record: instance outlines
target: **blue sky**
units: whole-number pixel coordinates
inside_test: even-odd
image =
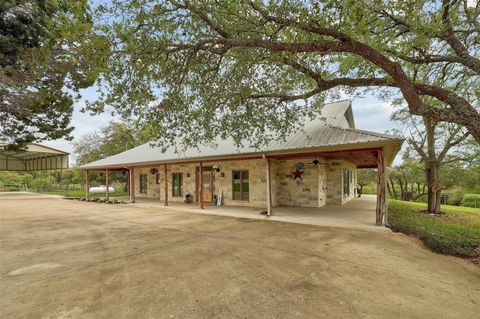
[[[354,98],[352,103],[356,127],[360,129],[379,132],[383,132],[396,126],[390,121],[389,117],[392,111],[392,106],[370,95],[366,95],[361,98]],[[98,130],[107,125],[112,120],[116,118],[109,112],[103,113],[99,115],[92,116],[87,113],[80,112],[80,110],[85,104],[85,100],[93,100],[97,94],[95,88],[90,88],[82,91],[82,99],[74,104],[74,112],[72,118],[72,124],[75,128],[73,134],[74,140],[79,138],[84,134]],[[73,156],[70,160],[74,161],[74,150],[72,142],[61,139],[62,140],[48,141],[42,142],[42,144],[70,152]],[[349,98],[347,95],[342,98]]]

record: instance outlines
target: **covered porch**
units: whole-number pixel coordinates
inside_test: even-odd
[[[210,159],[138,166],[105,168],[106,197],[109,198],[109,172],[122,169],[128,176],[129,198],[123,198],[138,206],[165,207],[199,210],[205,209],[205,213],[240,217],[244,214],[254,215],[263,210],[268,217],[275,216],[272,220],[286,218],[305,219],[311,224],[309,217],[317,217],[321,212],[323,217],[331,218],[331,224],[348,223],[371,225],[382,225],[386,213],[384,148],[359,148],[346,150],[285,153]],[[355,198],[356,168],[377,168],[378,173],[377,186],[377,196],[368,200]],[[231,172],[246,171],[249,176],[249,198],[245,200],[232,199],[234,183]],[[306,178],[296,181],[292,176],[292,169],[298,162],[305,165],[303,172]],[[219,201],[223,206],[215,206],[211,203],[219,188],[225,197]],[[173,180],[174,175],[181,175],[180,184],[181,196],[175,196],[177,184]],[[347,214],[348,210],[365,212],[359,220],[359,215]],[[192,194],[192,203],[184,204],[186,194]],[[349,169],[346,181],[342,173]],[[212,170],[217,166],[219,171]]]
[[[238,218],[257,219],[322,226],[346,228],[369,230],[386,231],[386,228],[380,228],[375,226],[376,204],[378,198],[374,195],[363,195],[359,198],[356,198],[340,206],[308,207],[301,207],[279,206],[275,207],[275,213],[268,217],[264,214],[260,213],[265,210],[263,208],[232,206],[225,205],[217,206],[209,204],[205,204],[203,210],[196,204],[187,204],[179,202],[171,202],[168,207],[164,206],[162,202],[151,198],[138,198],[136,202],[127,205],[141,208],[154,209],[159,212],[164,211],[171,211],[223,216]],[[129,200],[126,197],[118,199]]]

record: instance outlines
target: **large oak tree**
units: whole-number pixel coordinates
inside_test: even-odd
[[[342,89],[350,92],[367,89],[380,95],[387,91],[396,90],[406,102],[410,113],[428,118],[435,122],[450,122],[464,126],[476,140],[480,141],[479,97],[480,93],[479,24],[480,4],[473,6],[468,0],[416,1],[385,0],[369,1],[298,0],[284,1],[221,1],[199,0],[130,1],[114,0],[108,6],[100,7],[98,32],[109,41],[110,51],[101,67],[104,95],[88,108],[100,112],[105,105],[113,105],[120,114],[155,126],[157,140],[168,143],[181,136],[186,144],[195,144],[221,136],[232,136],[237,143],[244,142],[254,144],[283,135],[294,129],[302,117],[314,115],[327,97],[335,98]],[[424,103],[433,100],[437,103]]]

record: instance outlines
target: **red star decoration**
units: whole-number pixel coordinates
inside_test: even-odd
[[[290,173],[293,175],[293,179],[294,181],[298,178],[300,180],[302,180],[302,176],[301,176],[304,172],[297,169],[294,171]]]

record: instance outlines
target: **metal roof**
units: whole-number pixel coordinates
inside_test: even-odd
[[[17,151],[8,150],[8,144],[0,144],[0,170],[24,171],[43,170],[51,170],[64,168],[68,168],[68,157],[69,153],[53,148],[38,144],[32,143],[26,145],[25,149]]]
[[[176,153],[173,147],[162,153],[160,148],[147,143],[118,154],[83,165],[81,168],[104,168],[108,167],[134,165],[140,163],[151,163],[173,161],[182,161],[191,159],[253,154],[267,154],[273,152],[302,150],[345,145],[377,143],[379,147],[386,142],[395,142],[399,144],[399,148],[403,142],[403,138],[396,136],[360,130],[353,128],[353,118],[347,112],[351,114],[351,101],[343,101],[325,105],[321,115],[313,120],[306,121],[302,129],[286,137],[285,141],[273,141],[259,149],[248,146],[240,147],[235,146],[231,138],[225,140],[219,139],[208,145],[201,145],[195,148],[188,149],[182,152]]]

